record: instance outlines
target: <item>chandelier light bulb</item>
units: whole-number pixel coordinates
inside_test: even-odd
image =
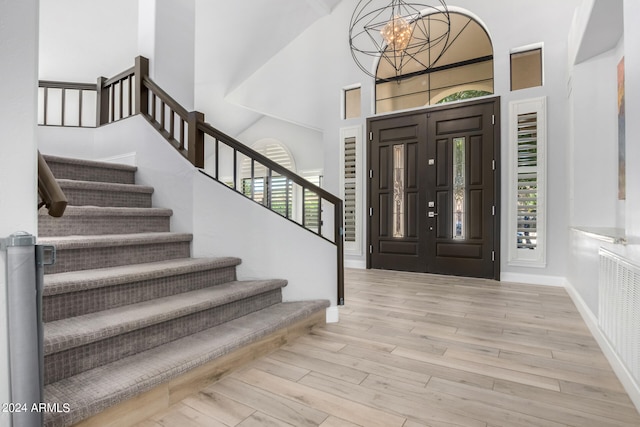
[[[412,29],[410,24],[402,17],[396,14],[382,29],[380,32],[387,45],[391,47],[395,51],[404,51],[407,47],[410,41],[412,34]]]

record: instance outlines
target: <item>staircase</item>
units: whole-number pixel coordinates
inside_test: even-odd
[[[190,257],[191,234],[169,232],[172,210],[152,207],[153,188],[135,184],[136,167],[83,160],[44,156],[70,204],[62,218],[49,217],[43,208],[39,217],[39,244],[55,245],[57,252],[56,264],[45,267],[45,284],[43,300],[45,371],[45,402],[59,405],[60,410],[45,414],[45,427],[72,425],[177,379],[195,368],[208,366],[223,356],[230,355],[271,335],[303,324],[302,330],[323,321],[328,301],[282,302],[281,288],[287,285],[285,280],[238,281],[235,273],[241,259],[231,257],[200,259]]]

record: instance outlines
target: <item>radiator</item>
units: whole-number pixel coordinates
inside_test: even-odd
[[[640,267],[620,256],[601,248],[599,252],[599,307],[598,322],[600,328],[617,354],[637,383],[640,383]]]

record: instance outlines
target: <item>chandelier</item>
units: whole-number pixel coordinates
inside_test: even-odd
[[[449,41],[451,23],[448,8],[443,0],[437,0],[438,4],[434,6],[402,0],[393,0],[387,5],[380,5],[381,0],[360,0],[353,13],[349,29],[349,42],[353,58],[360,69],[371,77],[378,78],[369,58],[380,57],[379,61],[392,72],[385,80],[399,80],[399,76],[406,74],[406,69],[423,71],[432,68],[445,51]]]

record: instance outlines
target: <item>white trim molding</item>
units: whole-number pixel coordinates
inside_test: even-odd
[[[338,306],[332,306],[327,308],[326,309],[326,323],[338,323],[339,321],[339,310]]]
[[[565,277],[557,276],[552,276],[532,274],[501,272],[500,279],[501,282],[521,283],[525,284],[558,287],[565,287],[567,282]]]
[[[634,381],[633,377],[615,351],[599,327],[597,318],[587,305],[578,292],[569,281],[565,287],[569,295],[582,317],[588,328],[609,362],[614,372],[620,381],[636,408],[640,411],[640,385]]]

